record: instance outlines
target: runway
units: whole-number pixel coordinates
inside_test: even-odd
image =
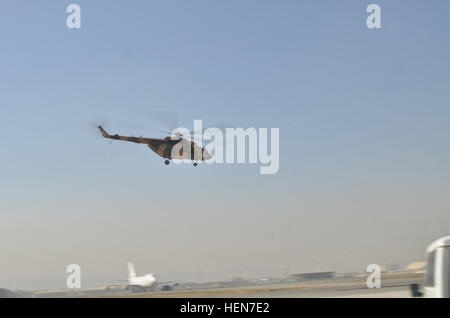
[[[194,290],[177,290],[168,292],[142,293],[114,295],[109,295],[109,297],[166,298],[214,298],[218,297],[223,298],[407,298],[411,297],[410,288],[409,286],[414,283],[419,283],[423,280],[421,275],[390,275],[381,280],[381,288],[377,289],[371,289],[367,288],[365,278],[345,279],[336,279],[323,281],[301,282],[277,284],[254,285],[250,286],[231,288],[198,289]]]

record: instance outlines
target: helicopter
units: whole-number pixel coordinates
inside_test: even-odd
[[[103,137],[108,139],[126,141],[141,144],[145,144],[159,156],[166,159],[164,164],[169,165],[171,159],[186,159],[193,160],[194,167],[198,166],[198,161],[205,161],[211,159],[211,156],[205,148],[199,146],[194,142],[185,138],[180,134],[175,134],[175,137],[166,137],[162,139],[154,138],[148,138],[129,136],[122,136],[117,134],[111,135],[106,132],[100,124],[97,128],[99,129]],[[175,147],[180,148],[173,151],[174,146]],[[190,149],[190,153],[183,150]]]

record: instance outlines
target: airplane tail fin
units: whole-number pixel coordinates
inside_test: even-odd
[[[129,278],[137,277],[136,276],[136,274],[133,263],[132,262],[128,262],[128,268]]]
[[[103,137],[108,138],[111,136],[105,131],[101,125],[99,125],[98,128],[100,131]]]

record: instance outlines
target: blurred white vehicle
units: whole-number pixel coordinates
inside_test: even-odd
[[[420,292],[418,284],[411,284],[411,290],[414,297],[439,298],[450,298],[450,235],[439,239],[429,245],[426,251],[426,271],[423,286],[423,292]]]

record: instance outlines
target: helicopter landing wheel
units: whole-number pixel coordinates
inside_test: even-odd
[[[198,165],[198,163],[196,162],[192,165],[195,167],[199,166]]]
[[[170,161],[169,160],[165,160],[165,165],[169,165]]]

